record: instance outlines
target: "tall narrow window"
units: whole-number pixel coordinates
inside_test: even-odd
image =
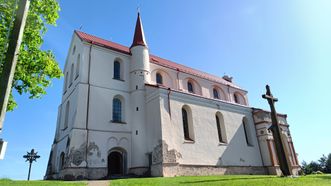
[[[60,166],[59,166],[61,170],[64,168],[65,162],[65,155],[63,151],[60,156],[60,163],[59,161]]]
[[[72,55],[74,55],[76,50],[76,46],[74,46],[72,51]]]
[[[218,111],[215,115],[217,129],[218,135],[218,139],[220,143],[227,143],[227,139],[226,134],[224,120],[223,115],[219,112]]]
[[[184,138],[186,140],[191,140],[189,135],[189,131],[188,116],[187,112],[183,107],[182,110],[182,118],[183,122]]]
[[[118,98],[114,98],[113,101],[113,121],[116,122],[121,122],[122,120],[122,103],[120,99]]]
[[[73,62],[71,66],[70,79],[70,85],[69,85],[70,87],[73,82],[73,77],[74,69],[74,65]]]
[[[194,132],[193,128],[192,113],[190,108],[186,105],[182,107],[182,119],[183,125],[184,139],[190,141],[194,141]]]
[[[245,135],[246,142],[248,146],[253,146],[252,139],[248,124],[246,120],[248,119],[244,118],[242,122],[243,122],[243,126]]]
[[[219,94],[216,88],[214,88],[213,91],[213,95],[215,99],[219,99]]]
[[[237,94],[234,94],[234,99],[235,103],[239,103],[237,104],[241,103],[239,102],[239,98]]]
[[[112,78],[120,80],[121,78],[121,67],[120,62],[116,61],[114,61],[114,77]]]
[[[187,82],[188,92],[193,93],[194,93],[193,85],[192,82],[189,81]]]
[[[156,76],[156,80],[157,84],[161,84],[162,86],[163,82],[163,78],[161,74],[159,73],[157,73]]]
[[[65,85],[64,89],[66,90],[68,87],[69,76],[68,78],[69,75],[67,71],[66,73],[65,78],[64,82],[65,80]]]
[[[79,70],[80,66],[80,54],[78,54],[77,58],[76,71],[76,75],[75,79],[79,76],[79,72],[80,68]]]
[[[216,122],[217,126],[218,136],[219,142],[224,143],[226,142],[223,140],[221,127],[219,118],[216,114]]]
[[[70,106],[70,102],[68,101],[66,105],[65,111],[64,115],[65,114],[64,128],[62,129],[66,129],[68,126],[69,118]]]

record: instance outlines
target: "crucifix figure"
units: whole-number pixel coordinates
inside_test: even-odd
[[[269,128],[272,132],[273,137],[274,139],[276,151],[282,173],[285,176],[293,175],[292,174],[290,170],[290,162],[287,155],[286,154],[285,146],[281,135],[281,129],[278,122],[277,113],[275,108],[275,104],[278,100],[278,99],[274,97],[271,93],[269,85],[266,85],[266,94],[262,95],[263,98],[267,100],[270,106],[271,112],[271,116],[272,124],[270,128]]]
[[[32,152],[27,152],[27,155],[24,155],[23,158],[26,158],[26,161],[29,161],[29,167],[28,178],[27,180],[31,179],[30,178],[31,166],[33,161],[36,161],[37,158],[40,158],[39,154],[38,156],[36,151],[35,153],[33,148],[31,151]]]

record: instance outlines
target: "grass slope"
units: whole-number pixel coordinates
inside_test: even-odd
[[[110,180],[110,186],[181,186],[179,185],[186,186],[190,185],[197,186],[201,185],[208,186],[224,185],[229,186],[289,186],[331,186],[331,175],[324,174],[326,175],[315,175],[303,176],[296,178],[284,178],[273,176],[260,176],[246,175],[230,176],[226,175],[222,176],[199,176],[185,177],[159,178],[140,178],[124,179]],[[70,182],[66,181],[15,181],[7,179],[0,179],[0,186],[83,186],[87,185],[87,181]]]
[[[8,179],[0,179],[0,186],[86,186],[87,184],[87,183],[82,181],[80,182],[74,182],[56,181],[20,181],[15,181]]]
[[[240,175],[236,176],[231,176],[225,175],[223,176],[208,176],[186,177],[160,178],[128,179],[122,179],[112,180],[110,186],[141,186],[139,185],[147,186],[173,186],[184,185],[182,186],[191,185],[197,186],[201,185],[214,186],[218,185],[235,186],[243,186],[241,185],[250,186],[285,186],[289,185],[294,186],[331,186],[331,175],[317,175],[303,176],[296,178],[284,178],[272,176],[258,176],[248,175],[244,176]]]

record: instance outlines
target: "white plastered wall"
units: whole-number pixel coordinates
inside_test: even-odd
[[[170,104],[171,110],[171,119],[167,109],[166,92],[165,89],[161,95],[162,98],[160,104],[162,120],[162,137],[169,146],[169,149],[174,149],[180,152],[182,158],[178,159],[180,164],[199,165],[243,166],[262,166],[262,163],[251,113],[251,109],[247,107],[238,106],[231,104],[219,102],[215,102],[214,100],[207,100],[203,98],[189,96],[182,93],[172,92]],[[183,105],[187,105],[191,108],[193,119],[194,134],[195,138],[194,143],[185,141],[184,138],[182,120],[181,109]],[[218,140],[215,116],[217,110],[223,114],[228,144],[220,144]],[[248,146],[246,143],[242,122],[243,117],[247,117],[249,128],[252,135],[253,146]]]

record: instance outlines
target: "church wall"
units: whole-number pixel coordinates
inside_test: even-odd
[[[60,163],[61,154],[62,152],[67,153],[65,152],[66,148],[66,145],[68,137],[67,135],[64,139],[63,137],[58,143],[57,141],[56,148],[54,150],[56,156],[54,164],[56,168],[55,169],[55,173],[59,173],[62,169],[61,168],[61,161]]]
[[[217,87],[219,94],[221,100],[231,102],[235,102],[233,97],[236,92],[243,96],[244,100],[242,100],[243,105],[249,105],[248,101],[247,92],[243,90],[234,88],[220,83],[218,83],[188,74],[183,72],[179,72],[173,69],[167,68],[150,62],[151,70],[151,83],[156,85],[156,73],[160,71],[164,81],[163,85],[172,89],[187,92],[188,94],[187,86],[187,82],[189,79],[193,80],[197,83],[195,86],[195,94],[201,95],[201,96],[209,98],[213,98],[213,87]]]
[[[109,131],[127,131],[125,132],[131,131],[130,108],[130,98],[127,92],[120,91],[112,89],[101,88],[99,87],[91,86],[90,90],[89,117],[89,124],[88,129],[92,130]],[[113,98],[118,95],[119,95],[123,98],[122,109],[124,120],[123,118],[123,123],[114,123],[112,120],[112,102]]]
[[[152,89],[148,87],[145,88],[147,88],[146,93],[146,113],[147,125],[146,130],[147,137],[146,135],[147,148],[147,153],[152,153],[149,162],[150,160],[152,164],[151,167],[151,175],[154,176],[162,176],[162,164],[161,166],[162,158],[162,151],[158,146],[162,140],[161,122],[160,103],[159,90],[157,89]],[[150,166],[150,164],[147,165]]]
[[[272,132],[268,130],[271,127],[272,123],[270,115],[270,112],[259,109],[253,109],[254,119],[255,124],[261,150],[261,154],[265,166],[268,167],[269,174],[281,175],[281,170],[280,172],[277,156],[276,150],[273,137]],[[289,129],[289,126],[286,119],[287,116],[282,114],[278,114],[278,121],[280,125],[284,148],[289,161],[289,167],[293,175],[297,175],[300,168],[297,161],[297,156],[296,156],[292,140]]]
[[[61,105],[61,109],[60,128],[61,132],[59,134],[59,140],[61,140],[61,139],[69,134],[72,128],[73,127],[77,117],[76,116],[77,112],[78,98],[78,88],[74,88],[76,89],[73,89],[70,95],[64,100],[63,101]],[[69,126],[65,127],[65,120],[67,116],[65,115],[68,115],[68,125]],[[66,106],[69,101],[69,112],[66,112]]]
[[[120,53],[102,48],[101,47],[93,46],[91,54],[90,84],[94,86],[102,87],[110,89],[116,89],[122,91],[129,91],[129,84],[130,58],[127,56]],[[120,62],[122,70],[122,77],[121,75],[122,80],[113,79],[113,74],[114,62],[116,58]]]
[[[160,94],[161,98],[160,106],[161,110],[162,134],[162,139],[167,147],[166,151],[171,151],[174,155],[172,160],[164,156],[163,163],[174,163],[180,165],[213,166],[252,166],[263,167],[258,144],[256,136],[250,108],[235,105],[213,100],[190,96],[182,93],[172,91],[170,95],[171,119],[169,114],[167,96],[167,90],[162,89]],[[189,106],[192,112],[193,120],[194,142],[184,140],[183,128],[181,110],[183,105]],[[224,144],[219,143],[216,126],[215,115],[219,110],[224,117],[226,134],[228,143]],[[244,134],[242,123],[243,117],[247,117],[249,128],[254,146],[247,146]],[[165,156],[165,152],[162,154]]]
[[[88,86],[85,84],[79,83],[81,84],[77,84],[76,88],[78,92],[77,93],[75,96],[77,100],[75,113],[75,117],[74,128],[85,129],[86,129],[86,123],[87,105],[87,100]]]
[[[87,132],[86,130],[78,129],[72,129],[67,139],[65,150],[65,154],[67,158],[66,160],[65,167],[68,168],[77,168],[86,167],[87,163],[86,162],[86,138]]]
[[[80,72],[79,75],[76,79],[76,77],[77,59],[79,54],[81,56],[80,61],[80,69],[85,61],[83,60],[85,59],[84,55],[86,52],[86,47],[78,37],[77,37],[75,33],[72,38],[72,40],[67,56],[65,65],[63,71],[64,77],[63,90],[62,103],[69,97],[71,93],[74,89],[76,84],[81,81],[81,76],[82,76]],[[72,81],[70,81],[71,72],[72,64],[74,65],[73,75]],[[74,54],[73,50],[75,50]],[[82,70],[78,71],[81,72],[81,71]],[[67,87],[64,86],[67,85]]]

